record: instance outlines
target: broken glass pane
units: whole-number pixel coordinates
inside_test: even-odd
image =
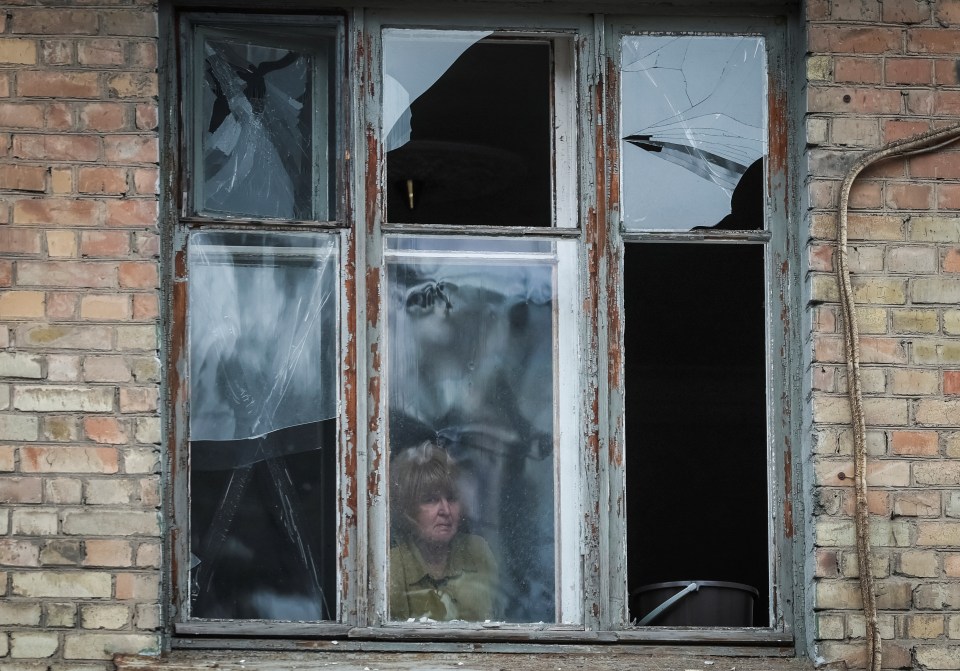
[[[558,363],[559,299],[560,242],[527,240],[392,238],[388,240],[387,261],[389,420],[391,511],[390,613],[393,620],[503,620],[517,622],[556,621],[557,572],[555,515]],[[575,276],[565,265],[562,272]]]
[[[198,30],[202,52],[199,109],[195,133],[198,144],[198,207],[201,211],[257,218],[304,219],[327,219],[332,190],[328,163],[332,123],[328,123],[329,87],[333,63],[331,56],[333,36],[315,35],[308,44],[301,35],[259,33],[255,38],[225,31]]]
[[[204,618],[308,620],[330,619],[336,616],[336,473],[338,361],[338,237],[330,235],[206,232],[193,235],[189,244],[190,288],[189,340],[190,360],[191,615]]]
[[[383,36],[383,136],[387,154],[387,219],[395,223],[550,226],[552,221],[551,180],[551,45],[547,40],[503,39],[490,32],[413,29],[385,29]]]
[[[766,152],[766,73],[764,41],[761,37],[723,36],[640,36],[625,36],[621,42],[622,209],[624,226],[629,229],[660,230],[688,230],[694,228],[763,229],[764,181],[763,158]]]

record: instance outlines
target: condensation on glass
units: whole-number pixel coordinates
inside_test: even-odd
[[[199,232],[189,239],[190,467],[190,586],[192,618],[319,620],[336,618],[336,553],[339,237],[331,234]]]
[[[764,229],[764,160],[767,138],[765,39],[753,36],[722,36],[632,35],[621,38],[622,218],[626,229],[675,231],[696,229],[743,230]]]
[[[390,604],[391,620],[498,620],[530,622],[578,619],[579,611],[563,601],[576,593],[580,564],[560,555],[565,541],[578,548],[576,493],[576,406],[568,404],[576,358],[572,323],[576,309],[576,242],[464,238],[388,237],[386,251],[387,363],[389,415],[387,432],[391,462],[391,495]],[[398,465],[408,450],[422,450],[426,442],[449,454],[456,480],[440,493],[457,499],[457,538],[448,540],[449,553],[431,543],[423,527],[411,523],[420,509],[405,499],[402,488],[411,485],[410,469]],[[429,556],[438,550],[446,565],[429,569]],[[574,442],[561,460],[562,438]],[[568,494],[566,509],[557,505],[564,491]]]
[[[263,26],[256,31],[224,28],[197,27],[194,43],[194,206],[199,214],[291,220],[321,220],[335,219],[333,154],[335,136],[332,122],[336,34],[334,27]]]
[[[383,100],[382,135],[386,152],[387,221],[395,223],[502,226],[553,226],[552,168],[553,129],[551,100],[553,44],[548,40],[479,31],[388,29],[383,31]]]

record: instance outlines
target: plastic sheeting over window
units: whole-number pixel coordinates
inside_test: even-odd
[[[392,456],[428,440],[448,450],[459,468],[458,495],[463,513],[462,532],[482,537],[490,547],[499,571],[492,618],[521,622],[554,621],[558,577],[555,502],[557,463],[559,316],[564,299],[558,295],[558,243],[545,241],[403,238],[387,242],[388,312],[389,445]]]
[[[309,35],[289,28],[282,33],[270,28],[251,36],[227,30],[198,30],[203,72],[197,79],[199,102],[195,132],[197,148],[198,209],[202,212],[257,218],[306,219],[327,219],[332,195],[331,172],[327,166],[331,136],[329,88],[334,62],[330,55],[334,39],[330,34]]]
[[[766,58],[763,38],[736,36],[665,36],[643,35],[624,37],[621,42],[621,119],[623,132],[622,167],[623,221],[627,229],[664,230],[688,230],[695,227],[734,229],[763,228],[764,173],[762,159],[766,152]]]
[[[335,617],[336,535],[336,448],[337,444],[339,240],[337,235],[307,234],[208,232],[195,234],[189,244],[190,287],[189,300],[191,487],[191,596],[193,617],[317,620]]]

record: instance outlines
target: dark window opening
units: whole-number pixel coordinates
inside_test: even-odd
[[[443,224],[546,227],[552,225],[551,170],[551,44],[518,40],[485,39],[468,46],[435,82],[409,104],[409,115],[396,123],[409,125],[409,139],[392,142],[395,125],[387,130],[387,220],[393,223]],[[423,59],[439,58],[429,40],[397,40],[396,46],[386,46],[385,65],[387,75],[394,78],[403,89],[417,91],[417,64]]]
[[[626,246],[624,268],[626,395],[626,466],[630,618],[639,622],[652,608],[642,597],[650,585],[673,581],[727,581],[754,587],[759,593],[753,609],[753,626],[767,626],[769,590],[764,283],[763,246],[723,244],[631,244]],[[679,624],[665,613],[646,624]]]

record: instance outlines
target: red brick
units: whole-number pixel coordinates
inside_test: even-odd
[[[43,40],[41,44],[42,62],[48,65],[56,65],[60,66],[73,64],[73,41],[50,39],[48,40]]]
[[[159,181],[159,171],[154,168],[138,168],[134,170],[134,184],[136,193],[143,195],[155,195],[158,193]]]
[[[160,241],[159,236],[153,233],[144,232],[135,234],[135,248],[139,256],[146,258],[155,258],[159,256],[159,251]]]
[[[938,435],[936,431],[892,431],[891,436],[891,450],[893,454],[898,455],[930,456],[938,454]]]
[[[960,370],[948,370],[943,372],[943,390],[945,395],[960,395]]]
[[[920,121],[885,120],[883,124],[884,141],[889,142],[914,136],[929,131],[930,127],[929,123]]]
[[[940,54],[950,55],[957,54],[959,50],[956,29],[924,28],[915,28],[907,30],[907,53]]]
[[[820,20],[829,18],[830,14],[830,0],[809,0],[804,3],[805,15],[808,20]]]
[[[43,106],[36,104],[10,103],[0,103],[0,126],[11,128],[27,128],[38,129],[43,127],[44,121]]]
[[[74,127],[73,114],[73,110],[69,105],[61,103],[54,103],[47,106],[44,117],[47,129],[56,130],[70,130]]]
[[[84,472],[109,474],[118,472],[118,456],[116,448],[98,447],[56,447],[24,446],[20,448],[21,454],[21,471],[27,473],[67,473]]]
[[[100,213],[100,203],[94,201],[53,198],[48,199],[40,198],[36,199],[21,199],[14,202],[13,219],[15,224],[51,224],[71,226],[92,226],[98,224]]]
[[[930,207],[933,199],[933,186],[928,184],[905,183],[907,184],[894,184],[888,185],[886,193],[886,203],[888,207],[895,209],[926,209]]]
[[[80,167],[78,173],[78,190],[82,193],[111,194],[121,194],[127,192],[127,170],[122,168],[96,167]]]
[[[18,285],[29,286],[112,288],[117,286],[117,270],[115,264],[107,263],[95,263],[87,261],[33,262],[24,261],[18,264]]]
[[[853,83],[858,84],[881,83],[882,79],[882,61],[878,58],[846,57],[839,57],[835,59],[834,76],[834,81],[838,83]]]
[[[70,98],[95,98],[99,96],[99,74],[94,72],[58,72],[36,71],[22,71],[17,77],[17,91],[19,95],[27,97]]]
[[[118,270],[120,286],[126,288],[140,288],[145,289],[158,287],[158,275],[156,262],[126,262],[119,264]]]
[[[8,287],[12,286],[12,281],[13,265],[11,261],[0,260],[0,287]]]
[[[151,320],[156,318],[159,314],[157,296],[154,294],[135,294],[133,297],[133,318],[136,320]]]
[[[938,85],[953,86],[960,84],[960,58],[946,60],[941,59],[935,60],[935,80]]]
[[[906,92],[906,109],[908,113],[919,116],[930,116],[934,114],[936,102],[936,95],[934,91],[930,90],[910,90]]]
[[[104,139],[104,146],[106,159],[111,162],[126,163],[132,162],[137,163],[156,163],[158,159],[158,142],[156,137],[128,135],[110,136]]]
[[[101,12],[103,31],[110,35],[153,37],[157,35],[157,23],[154,13],[137,10],[110,10]]]
[[[79,130],[108,131],[123,130],[126,126],[124,110],[124,105],[119,103],[109,103],[98,102],[83,105],[79,111]]]
[[[941,115],[956,115],[960,114],[960,91],[937,91],[935,95],[936,102],[935,103],[936,114]],[[960,42],[960,36],[958,36],[958,42]],[[960,44],[958,44],[958,50],[960,50]]]
[[[156,43],[152,41],[136,43],[130,46],[129,63],[130,67],[148,70],[156,70],[158,63]]]
[[[879,54],[900,52],[903,31],[895,28],[877,27],[843,27],[813,24],[809,28],[808,46],[810,51],[816,53],[866,53]]]
[[[81,234],[80,251],[82,256],[89,257],[114,257],[127,256],[130,251],[130,238],[129,233],[122,231],[85,231]]]
[[[46,169],[38,166],[16,165],[0,165],[0,189],[11,191],[24,191],[43,192],[46,188]]]
[[[879,3],[875,0],[833,0],[832,4],[830,17],[835,20],[850,20],[862,23],[875,22],[879,19]]]
[[[116,418],[110,417],[85,417],[83,421],[84,433],[88,439],[98,443],[107,444],[123,444],[129,441],[126,429]]]
[[[78,297],[75,293],[55,292],[49,292],[46,297],[46,318],[53,320],[72,320],[76,318],[77,314]]]
[[[943,271],[947,273],[960,273],[960,248],[952,248],[947,251],[943,260]]]
[[[810,87],[808,94],[808,111],[812,113],[822,113],[831,112],[855,114],[899,114],[901,109],[901,96],[899,91],[868,88]],[[845,95],[850,97],[849,102],[844,100]]]
[[[124,65],[124,53],[123,42],[116,39],[95,39],[80,41],[77,46],[78,61],[81,65],[92,66],[113,66]]]
[[[956,26],[960,25],[960,0],[938,0],[936,3],[935,17],[939,23]]]
[[[949,179],[960,179],[960,153],[941,151],[909,158],[909,169],[911,176],[922,178]]]
[[[928,84],[933,82],[933,62],[928,59],[900,58],[886,58],[885,63],[885,78],[887,84]]]
[[[19,34],[77,35],[80,34],[95,34],[98,30],[98,16],[96,10],[70,10],[60,8],[56,9],[20,9],[12,14],[11,32]]]
[[[25,478],[19,477],[0,477],[0,503],[42,503],[42,479],[35,477]]]
[[[158,115],[157,106],[153,104],[139,104],[136,109],[136,125],[139,130],[152,130],[156,128],[158,124]]]
[[[882,202],[882,191],[881,184],[877,182],[864,180],[858,180],[852,187],[850,193],[849,201],[851,209],[874,209],[879,207]]]
[[[41,251],[41,242],[40,233],[34,230],[0,227],[0,247],[5,253],[16,254],[39,254]]]
[[[882,21],[888,23],[900,23],[909,24],[922,23],[929,20],[931,12],[931,3],[921,0],[885,0],[882,4]]]
[[[155,98],[158,94],[158,85],[156,73],[121,73],[107,77],[107,87],[109,95],[116,98]]]
[[[82,161],[94,161],[98,159],[100,154],[100,139],[95,137],[70,135],[15,135],[13,139],[13,157],[31,160]]]
[[[138,199],[125,199],[123,200],[111,200],[106,203],[106,214],[104,223],[108,226],[117,227],[133,227],[156,226],[158,216],[158,208],[156,200]]]

